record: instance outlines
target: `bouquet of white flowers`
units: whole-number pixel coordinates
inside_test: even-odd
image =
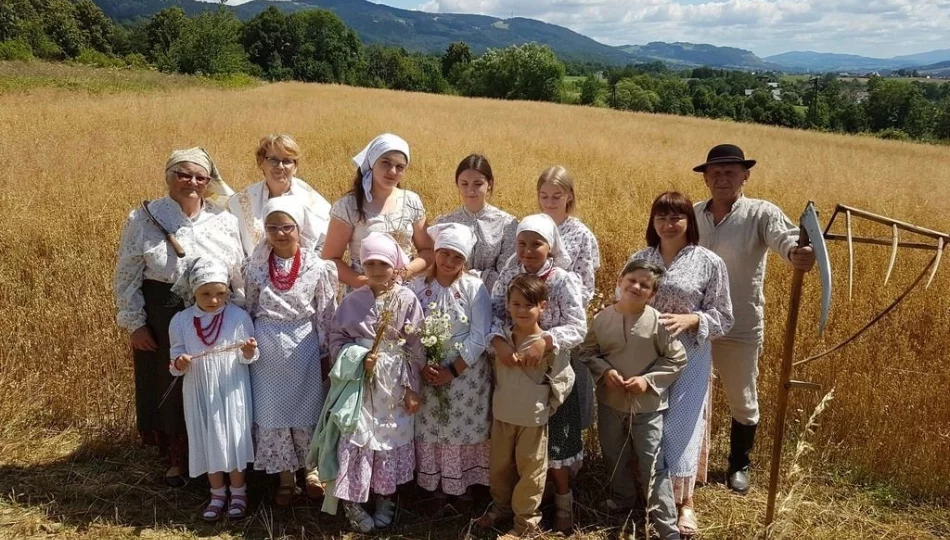
[[[420,339],[425,351],[427,366],[440,367],[449,352],[449,344],[452,338],[452,329],[453,323],[452,316],[448,313],[438,309],[434,302],[428,305],[428,313],[419,329],[406,328],[406,333],[420,332]],[[438,402],[435,412],[437,420],[444,425],[449,422],[449,389],[447,385],[433,387],[432,391]],[[462,346],[458,342],[455,346],[456,352],[461,352]],[[459,321],[466,323],[464,314]]]

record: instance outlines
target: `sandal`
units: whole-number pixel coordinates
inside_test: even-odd
[[[166,486],[174,488],[182,488],[188,485],[188,478],[181,473],[181,467],[169,467],[164,476],[163,477],[163,482]],[[174,474],[168,474],[173,470],[178,472]]]
[[[292,504],[295,493],[295,485],[280,485],[274,494],[273,501],[276,506],[285,507],[289,506]]]
[[[215,522],[221,519],[223,513],[227,502],[227,497],[225,496],[211,494],[211,501],[202,513],[202,519],[207,522]],[[220,502],[220,505],[214,504],[215,501]]]
[[[232,494],[230,500],[227,513],[228,519],[237,520],[245,518],[247,513],[248,500],[246,495],[236,495]]]
[[[679,511],[679,516],[677,522],[677,526],[680,532],[680,535],[685,538],[692,537],[698,533],[698,524],[695,512],[690,506],[682,506]]]

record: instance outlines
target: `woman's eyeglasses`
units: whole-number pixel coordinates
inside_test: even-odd
[[[264,226],[264,228],[267,234],[276,234],[280,232],[284,234],[290,234],[296,229],[297,225],[292,223],[290,224],[276,225],[272,224],[268,224]]]
[[[275,167],[279,165],[283,165],[285,167],[291,167],[297,165],[297,160],[288,158],[284,159],[277,158],[272,156],[267,156],[269,157],[265,157],[265,161],[270,165]]]
[[[195,174],[186,173],[181,171],[173,171],[176,176],[178,181],[182,182],[186,182],[190,181],[194,179],[196,183],[201,185],[209,183],[212,179],[212,177]]]

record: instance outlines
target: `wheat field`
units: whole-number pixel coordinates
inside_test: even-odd
[[[698,200],[705,195],[701,177],[690,170],[713,144],[732,141],[758,162],[747,187],[747,195],[775,201],[795,220],[808,200],[815,200],[825,219],[839,202],[939,230],[950,230],[950,152],[948,148],[697,119],[535,103],[508,102],[285,82],[241,90],[192,87],[154,92],[85,93],[43,88],[0,93],[0,408],[0,466],[25,471],[46,459],[63,459],[54,449],[64,444],[78,455],[109,456],[115,447],[133,447],[132,374],[126,335],[115,326],[111,281],[120,229],[128,212],[142,200],[164,194],[163,163],[171,149],[201,145],[212,154],[227,181],[236,189],[260,179],[253,156],[259,137],[272,132],[292,133],[305,151],[299,174],[332,201],[344,194],[353,175],[350,157],[375,134],[391,130],[410,141],[413,156],[404,186],[421,194],[430,220],[459,204],[452,175],[459,160],[473,151],[488,155],[497,177],[493,203],[519,217],[536,211],[533,183],[545,166],[566,165],[578,182],[578,215],[600,239],[603,265],[598,275],[598,289],[612,292],[615,274],[630,253],[641,247],[651,200],[661,191],[676,189]],[[916,290],[897,310],[851,346],[796,373],[795,378],[821,383],[823,391],[794,390],[790,408],[789,457],[799,429],[825,392],[836,391],[809,442],[815,447],[809,466],[817,478],[835,478],[931,506],[950,499],[950,359],[946,337],[950,328],[950,270],[939,272],[930,290]],[[817,336],[819,286],[813,273],[807,278],[799,329],[798,358],[823,350],[860,328],[917,276],[930,255],[902,250],[890,286],[882,287],[890,250],[884,246],[856,246],[854,297],[848,301],[846,246],[831,244],[836,290],[830,323],[822,339]],[[773,256],[767,282],[767,334],[759,381],[763,416],[755,457],[757,491],[764,491],[791,270]],[[713,468],[724,466],[729,414],[719,391],[715,393]],[[724,515],[706,538],[736,538],[726,509],[743,505],[734,501],[716,507]],[[871,517],[860,531],[897,538],[929,537],[884,528]],[[856,233],[888,237],[886,228],[860,226]],[[929,530],[937,537],[950,533],[943,516]]]

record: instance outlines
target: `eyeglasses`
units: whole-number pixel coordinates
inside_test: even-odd
[[[297,224],[290,224],[276,225],[272,224],[268,224],[264,226],[264,228],[267,234],[277,234],[278,231],[284,234],[290,234],[297,228]]]
[[[181,182],[186,182],[190,181],[194,179],[196,183],[203,185],[209,183],[212,179],[211,177],[195,174],[186,173],[181,171],[173,171],[177,178]]]
[[[265,161],[270,165],[275,167],[281,165],[288,168],[297,164],[297,160],[288,158],[284,159],[277,158],[272,156],[267,156],[269,157],[265,157]]]

